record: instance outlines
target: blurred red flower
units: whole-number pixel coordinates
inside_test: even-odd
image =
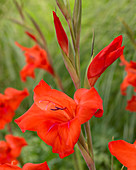
[[[122,83],[120,87],[122,95],[126,95],[126,91],[128,86],[130,85],[134,87],[134,88],[136,92],[136,62],[133,61],[127,62],[125,59],[123,54],[120,58],[121,60],[121,64],[119,65],[125,65],[125,70],[127,73],[126,77],[125,77],[123,82]]]
[[[123,54],[123,52],[124,46],[121,47],[122,43],[122,35],[121,35],[117,37],[110,43],[110,44],[97,54],[93,59],[88,68],[87,76],[89,81],[89,83],[91,87],[94,86],[97,80],[101,75],[107,68],[108,67],[117,59]]]
[[[0,170],[21,170],[21,168],[15,165],[10,164],[8,163],[4,164],[0,164]]]
[[[6,124],[12,121],[13,116],[15,115],[15,111],[19,106],[22,100],[30,94],[28,93],[27,89],[22,90],[22,91],[14,89],[15,88],[7,88],[4,93],[5,93],[4,95],[0,93],[0,129],[3,129],[5,125]]]
[[[41,80],[39,84],[35,87],[34,92],[34,103],[28,111],[23,115],[17,119],[15,121],[21,129],[23,133],[26,130],[37,131],[38,136],[47,144],[53,146],[53,153],[59,153],[60,158],[66,157],[74,152],[73,148],[77,142],[80,134],[81,128],[81,124],[82,124],[89,120],[92,116],[99,117],[103,116],[103,111],[102,100],[99,95],[93,86],[90,90],[86,89],[78,89],[75,93],[74,100],[62,92],[54,89],[51,89],[49,85],[42,80]]]
[[[47,162],[43,162],[45,163],[35,164],[31,163],[27,163],[22,167],[24,168],[21,168],[15,165],[9,164],[8,163],[0,165],[0,170],[22,170],[20,169],[25,170],[49,170],[49,168],[47,164]]]
[[[53,12],[54,22],[57,38],[58,42],[61,48],[68,57],[68,39],[66,34],[59,19],[54,11]]]
[[[134,144],[130,144],[122,140],[116,140],[118,141],[113,141],[109,142],[108,146],[111,153],[113,155],[125,166],[129,169],[127,170],[136,170],[136,142],[135,140]]]
[[[132,96],[132,98],[128,101],[127,102],[126,110],[128,110],[132,112],[136,112],[136,96]]]
[[[16,160],[16,158],[20,155],[22,147],[26,146],[27,144],[24,138],[11,135],[6,135],[5,139],[7,140],[5,141],[0,141],[0,164],[9,163],[10,163],[14,160]]]
[[[36,68],[40,68],[45,70],[50,73],[50,74],[54,76],[54,71],[48,60],[47,54],[45,50],[43,49],[38,45],[37,44],[31,48],[27,48],[22,46],[18,43],[16,42],[15,44],[23,51],[25,51],[24,56],[25,54],[26,62],[27,63],[21,71],[20,73],[22,81],[26,82],[26,77],[28,76],[34,78],[35,78],[35,74],[34,71]]]

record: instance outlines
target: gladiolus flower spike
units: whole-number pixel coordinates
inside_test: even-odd
[[[117,59],[123,54],[123,52],[124,46],[121,47],[122,43],[122,35],[119,36],[113,40],[110,44],[97,54],[92,61],[89,66],[88,69],[87,75],[89,83],[91,87],[94,86],[97,80],[101,75],[107,68],[108,67]]]
[[[17,119],[15,121],[21,129],[23,133],[26,130],[37,131],[38,136],[47,144],[53,147],[53,153],[58,153],[61,159],[73,153],[74,151],[74,146],[77,142],[80,135],[81,128],[81,124],[85,123],[87,121],[93,117],[91,116],[100,117],[103,115],[103,109],[102,100],[95,88],[93,86],[90,90],[86,89],[79,89],[75,92],[74,96],[74,100],[62,92],[54,89],[51,89],[49,85],[42,80],[41,80],[34,90],[34,103],[28,111],[23,115]]]

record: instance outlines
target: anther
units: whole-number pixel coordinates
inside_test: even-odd
[[[49,109],[53,111],[61,110],[65,110],[66,108],[67,107],[62,108],[55,106],[55,109]]]

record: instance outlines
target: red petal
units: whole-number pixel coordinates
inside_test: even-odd
[[[23,132],[25,132],[25,130],[36,131],[38,126],[41,126],[42,123],[44,123],[42,122],[46,120],[46,116],[44,111],[43,111],[38,107],[36,106],[38,105],[33,104],[27,112],[17,119],[15,121],[18,125],[22,131]]]
[[[47,162],[43,162],[45,163],[36,164],[30,163],[26,163],[23,167],[22,169],[25,170],[49,170],[49,168],[47,164]]]
[[[105,69],[108,67],[117,59],[123,54],[124,47],[125,46],[121,47],[114,51],[108,54],[110,55],[106,58],[105,63]]]
[[[5,138],[10,147],[11,150],[10,153],[12,156],[13,157],[15,158],[19,156],[21,152],[22,147],[26,146],[27,144],[24,138],[11,135],[6,135],[6,137]]]
[[[119,57],[123,54],[123,51],[124,47],[121,47],[122,41],[122,36],[118,36],[118,37],[114,39],[111,43],[100,52],[96,55],[90,64],[88,68],[87,76],[90,84],[90,86],[94,86],[95,83],[99,77],[106,69],[108,67]]]
[[[0,129],[3,129],[7,123],[11,122],[13,118],[13,117],[15,114],[11,108],[7,107],[8,108],[5,107],[4,109],[0,109],[1,114],[0,121]]]
[[[122,140],[119,140],[115,141],[109,142],[108,146],[111,153],[113,155],[125,166],[131,169],[132,170],[132,166],[134,168],[133,170],[136,168],[136,144],[134,143],[135,144],[130,144]]]
[[[67,108],[65,109],[69,111],[67,113],[70,118],[73,118],[75,114],[76,104],[73,99],[72,99],[68,96],[62,92],[59,91],[54,89],[51,89],[49,85],[47,84],[46,84],[42,79],[36,87],[35,86],[34,93],[34,100],[38,107],[39,107],[43,110],[47,111],[49,107],[49,111],[50,110],[55,108],[55,106],[62,108]]]
[[[120,86],[121,94],[125,96],[126,94],[127,87],[131,84],[128,83],[128,74],[124,79],[121,85]]]
[[[28,77],[28,76],[34,79],[35,77],[34,69],[36,68],[34,64],[28,64],[25,66],[24,67],[20,72],[21,79],[24,83],[26,81],[26,77]]]
[[[120,58],[121,62],[120,65],[125,65],[126,66],[130,64],[125,60],[125,59],[124,55],[121,55]]]
[[[53,152],[55,153],[59,153],[60,158],[63,158],[73,153],[74,151],[73,149],[75,144],[77,143],[80,133],[81,127],[79,123],[78,119],[74,119],[70,121],[65,123],[58,124],[52,121],[47,121],[39,127],[38,132],[37,132],[39,137],[47,144],[52,146],[53,148]]]
[[[28,91],[25,87],[25,89],[21,91],[22,90],[17,90],[13,88],[8,88],[5,90],[5,94],[8,98],[9,96],[9,104],[11,108],[15,111],[19,106],[23,99],[29,95]]]
[[[7,163],[5,164],[0,165],[0,170],[21,170],[21,168],[15,165],[12,165]]]
[[[130,99],[127,103],[126,110],[128,110],[132,112],[136,112],[136,96],[132,96],[131,101]]]
[[[22,51],[26,51],[30,49],[26,47],[24,47],[17,42],[15,42],[16,46],[18,46]]]
[[[68,57],[68,39],[66,34],[59,19],[54,11],[53,10],[54,23],[56,32],[57,38],[59,44],[62,49],[66,54]]]
[[[26,31],[25,33],[32,39],[36,42],[37,42],[37,41],[36,37],[32,34],[30,32]]]
[[[92,116],[101,117],[103,115],[103,111],[102,100],[98,93],[93,86],[90,90],[84,89],[79,89],[75,92],[74,99],[78,106],[77,105],[76,116],[79,120],[81,124],[82,124],[89,120]]]

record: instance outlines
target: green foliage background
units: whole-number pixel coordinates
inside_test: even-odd
[[[104,114],[102,118],[97,118],[93,117],[90,122],[92,131],[94,151],[95,153],[96,168],[101,170],[110,169],[110,162],[111,156],[108,150],[108,142],[112,140],[112,135],[116,139],[123,139],[129,142],[133,143],[136,138],[136,113],[132,113],[125,110],[126,101],[131,98],[133,92],[131,87],[128,88],[128,95],[124,97],[120,93],[120,85],[125,75],[124,67],[119,66],[120,61],[118,60],[107,69],[99,79],[95,86],[102,98],[104,103]],[[134,37],[136,40],[136,27],[135,23],[136,19],[136,0],[130,0],[86,0],[83,1],[82,18],[82,23],[80,47],[81,67],[81,75],[83,80],[86,69],[90,59],[92,35],[93,30],[95,30],[95,40],[94,53],[95,55],[112,41],[116,37],[121,34],[123,35],[123,44],[125,48],[124,52],[125,56],[128,61],[132,59],[136,62],[136,52],[129,38],[123,25],[120,20],[122,17],[134,32]],[[25,28],[10,21],[10,19],[20,20],[20,17],[16,8],[12,0],[0,0],[0,92],[3,93],[6,87],[13,87],[21,90],[25,87],[27,87],[31,95],[23,101],[16,113],[14,119],[23,114],[33,103],[33,90],[34,88],[42,78],[54,88],[57,88],[51,76],[43,70],[36,70],[36,79],[28,78],[26,83],[21,83],[19,72],[25,64],[25,58],[19,48],[15,46],[14,42],[16,41],[25,46],[30,47],[35,44],[24,34]],[[58,43],[57,43],[53,21],[52,11],[56,9],[58,15],[68,35],[69,35],[67,24],[58,8],[57,8],[55,0],[49,0],[51,1],[43,0],[38,1],[28,0],[30,1],[25,0],[19,1],[16,2],[22,3],[25,16],[30,15],[34,18],[39,25],[45,36],[52,59],[56,70],[59,74],[62,80],[66,94],[72,97],[75,91],[74,86],[64,65]],[[14,135],[24,136],[29,145],[23,149],[22,154],[23,163],[29,162],[36,163],[47,161],[50,168],[54,170],[64,170],[66,169],[73,170],[75,166],[72,155],[61,160],[57,154],[53,154],[50,147],[48,146],[33,132],[28,131],[23,134],[16,124],[12,121],[12,126]],[[81,156],[76,147],[75,148],[82,166],[81,170],[87,168]],[[115,158],[114,163],[114,169],[121,169],[121,165]],[[4,139],[4,135],[8,133],[6,128],[0,132],[0,139]],[[34,27],[28,18],[25,26],[30,27]],[[73,9],[74,0],[70,0],[71,5],[71,9]],[[37,34],[34,29],[34,34]]]

